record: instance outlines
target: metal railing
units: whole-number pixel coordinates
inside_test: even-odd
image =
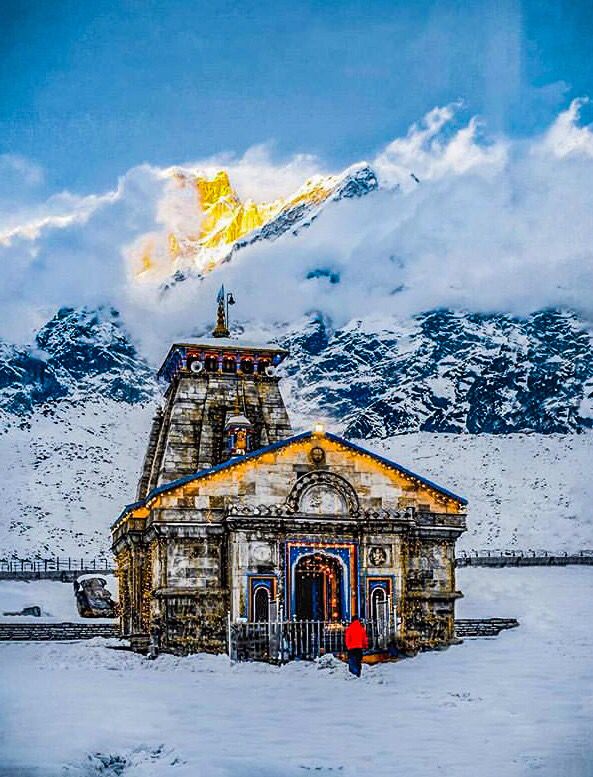
[[[278,621],[274,622],[261,622],[229,623],[228,630],[229,656],[232,661],[267,661],[273,663],[284,663],[294,660],[313,660],[325,654],[337,654],[346,652],[344,636],[346,626],[341,623],[318,621]],[[386,651],[396,637],[394,628],[387,630],[375,622],[366,622],[370,651]]]
[[[311,620],[283,620],[280,611],[278,619],[271,618],[267,621],[257,622],[238,621],[232,622],[229,613],[228,620],[228,653],[232,661],[254,660],[275,663],[284,663],[294,660],[313,660],[325,654],[337,654],[346,652],[345,637],[346,623]],[[379,652],[387,651],[396,641],[396,620],[391,608],[385,607],[385,612],[372,619],[361,621],[366,629],[369,645],[369,650]]]
[[[462,550],[456,559],[456,567],[475,566],[494,567],[515,566],[519,567],[526,566],[555,566],[578,565],[593,565],[593,550],[586,549],[576,552],[553,552],[545,550],[533,549],[522,550],[518,549],[509,550],[495,549],[467,550]]]
[[[19,576],[33,576],[42,577],[46,575],[54,576],[58,573],[65,572],[95,572],[112,573],[114,568],[113,560],[102,558],[89,559],[66,557],[54,557],[43,559],[0,559],[0,574]]]

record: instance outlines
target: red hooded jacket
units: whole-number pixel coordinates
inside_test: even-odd
[[[347,650],[356,649],[366,649],[368,646],[368,639],[366,631],[364,627],[359,620],[354,620],[347,628],[345,632],[345,642]]]

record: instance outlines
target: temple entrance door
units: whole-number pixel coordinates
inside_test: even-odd
[[[296,564],[294,575],[296,609],[295,613],[297,620],[338,621],[343,618],[342,605],[342,568],[340,563],[337,559],[322,553],[302,557]]]

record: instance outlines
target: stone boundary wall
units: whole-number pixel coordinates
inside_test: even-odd
[[[489,618],[487,619],[459,619],[455,620],[455,635],[460,638],[481,637],[495,637],[503,630],[519,627],[519,622],[513,618]]]
[[[90,639],[96,637],[110,638],[119,636],[119,623],[72,623],[68,622],[54,623],[10,623],[2,622],[0,626],[0,641],[58,641]]]

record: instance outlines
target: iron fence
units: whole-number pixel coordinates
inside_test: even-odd
[[[457,567],[473,566],[498,567],[515,566],[519,567],[540,566],[593,565],[593,550],[585,549],[572,553],[564,551],[555,553],[546,550],[534,549],[515,549],[511,550],[497,549],[474,549],[470,550],[461,550],[455,561]]]
[[[313,660],[327,654],[338,654],[346,652],[345,635],[347,623],[312,620],[284,620],[280,610],[278,618],[270,617],[268,621],[254,622],[241,621],[233,622],[228,614],[228,653],[232,661],[254,660],[275,663],[284,663],[294,660]],[[386,606],[377,612],[375,617],[362,622],[366,629],[369,643],[368,647],[371,652],[385,652],[396,642],[396,618],[388,601]]]
[[[92,559],[65,557],[53,557],[44,559],[0,559],[0,573],[17,574],[36,574],[62,572],[102,572],[107,573],[113,571],[113,561],[106,558]]]

